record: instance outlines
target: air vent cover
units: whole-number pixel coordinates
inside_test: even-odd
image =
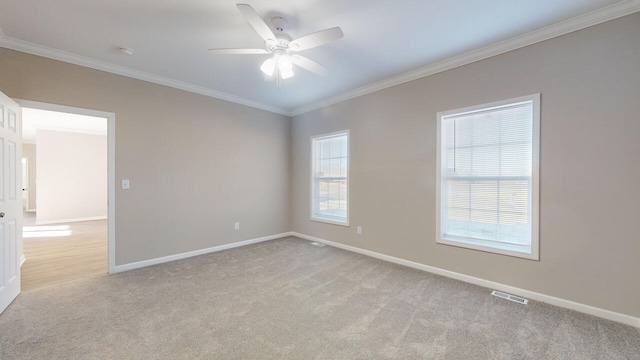
[[[494,290],[491,294],[494,296],[499,297],[504,299],[522,304],[528,304],[528,300],[524,298],[506,293]]]

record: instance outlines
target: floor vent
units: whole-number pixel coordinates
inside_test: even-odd
[[[497,297],[503,298],[504,299],[522,304],[528,304],[528,300],[524,298],[506,293],[494,290],[491,294]]]
[[[325,244],[317,242],[313,242],[310,244],[318,247],[324,247],[325,245]]]

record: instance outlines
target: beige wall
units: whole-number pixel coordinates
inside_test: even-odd
[[[640,317],[640,231],[638,217],[640,171],[640,13],[495,57],[295,117],[292,128],[292,182],[293,190],[292,229],[297,232],[384,254],[633,316]],[[540,262],[435,244],[436,162],[436,112],[538,93],[542,93],[541,148]],[[349,128],[351,139],[350,197],[350,228],[309,221],[310,136]],[[363,235],[356,235],[355,226],[363,226]]]
[[[29,193],[29,202],[25,208],[29,211],[36,210],[37,189],[36,188],[36,174],[37,176],[36,167],[37,163],[36,150],[36,144],[29,144],[25,143],[22,148],[23,150],[23,157],[29,158],[28,159],[29,183],[27,185]]]
[[[0,48],[0,90],[10,97],[115,113],[115,152],[116,182],[130,178],[131,190],[116,189],[116,265],[157,258],[289,231],[289,157],[290,118],[260,110],[141,81]],[[234,221],[241,222],[241,230],[234,231]]]
[[[91,218],[106,218],[107,214],[107,136],[43,130],[37,130],[37,142],[38,206],[36,217],[36,222],[55,222],[79,220]]]

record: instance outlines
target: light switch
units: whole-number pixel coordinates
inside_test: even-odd
[[[122,182],[122,189],[130,189],[130,181],[127,179],[123,179]]]

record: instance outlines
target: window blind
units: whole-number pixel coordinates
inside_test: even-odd
[[[441,135],[440,238],[492,247],[530,253],[532,241],[532,188],[534,112],[534,100],[529,100],[495,106],[446,114],[440,117]]]

